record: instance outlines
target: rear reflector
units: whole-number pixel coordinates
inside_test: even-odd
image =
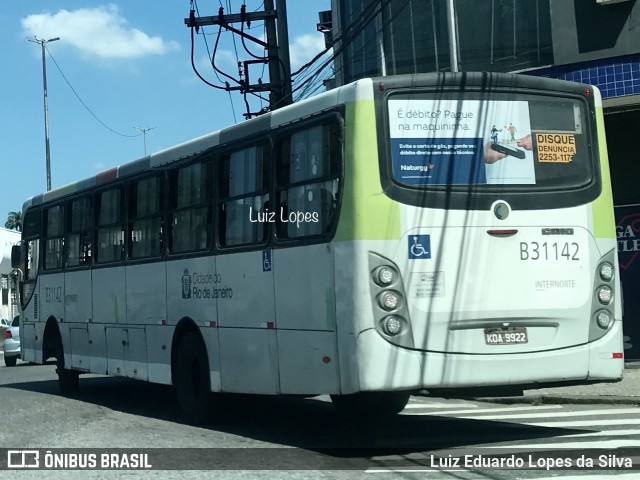
[[[612,354],[612,358],[616,359],[620,359],[623,358],[623,353],[621,352],[615,352]]]

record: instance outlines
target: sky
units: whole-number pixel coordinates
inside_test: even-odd
[[[159,2],[155,0],[2,0],[0,16],[0,161],[3,167],[0,177],[0,226],[4,226],[8,211],[21,211],[24,200],[47,190],[41,46],[27,39],[61,39],[47,44],[46,58],[52,188],[61,187],[144,156],[144,137],[136,127],[146,130],[146,150],[150,154],[244,120],[245,104],[242,95],[209,87],[192,70],[190,29],[183,23],[191,7],[190,0]],[[319,11],[330,10],[330,0],[288,0],[287,5],[292,72],[305,64],[324,48],[324,36],[316,30]],[[222,31],[214,60],[219,69],[237,78],[237,60],[250,60],[238,36]],[[211,83],[221,85],[212,68],[207,51],[214,52],[218,26],[206,26],[194,38],[194,61],[201,75]],[[222,5],[226,13],[239,13],[243,0],[201,0],[196,3],[200,16],[215,16]],[[264,39],[263,22],[253,22],[248,34]],[[256,65],[251,71],[252,80],[262,77],[268,82],[268,70]],[[262,1],[244,0],[248,12],[261,9]],[[254,97],[250,107],[256,111],[267,104]],[[253,54],[262,55],[262,47],[245,42]]]

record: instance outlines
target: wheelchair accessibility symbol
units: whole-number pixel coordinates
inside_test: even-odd
[[[272,270],[271,255],[271,251],[269,250],[265,250],[267,251],[263,251],[263,272],[269,272]]]
[[[431,259],[430,235],[410,235],[408,238],[408,259]]]

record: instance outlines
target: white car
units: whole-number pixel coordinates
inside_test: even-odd
[[[19,324],[20,316],[18,315],[13,320],[5,332],[4,337],[4,362],[7,367],[15,366],[18,358],[20,358],[20,345]]]

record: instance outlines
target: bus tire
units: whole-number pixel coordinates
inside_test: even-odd
[[[79,389],[79,373],[75,371],[66,369],[64,367],[64,349],[61,336],[58,332],[58,338],[56,352],[56,371],[58,375],[58,382],[60,394],[67,396],[68,395],[73,395],[77,393]]]
[[[178,401],[184,419],[187,423],[195,425],[203,423],[211,417],[211,398],[209,364],[206,349],[201,338],[194,332],[187,332],[181,340],[177,351],[174,383]]]
[[[395,391],[391,392],[362,392],[346,395],[331,395],[332,403],[339,414],[348,417],[382,418],[391,416],[401,412],[406,406],[410,397],[410,392],[404,391]]]
[[[13,367],[15,366],[17,362],[17,358],[16,356],[12,356],[8,357],[5,354],[4,360],[5,366],[9,367]]]

